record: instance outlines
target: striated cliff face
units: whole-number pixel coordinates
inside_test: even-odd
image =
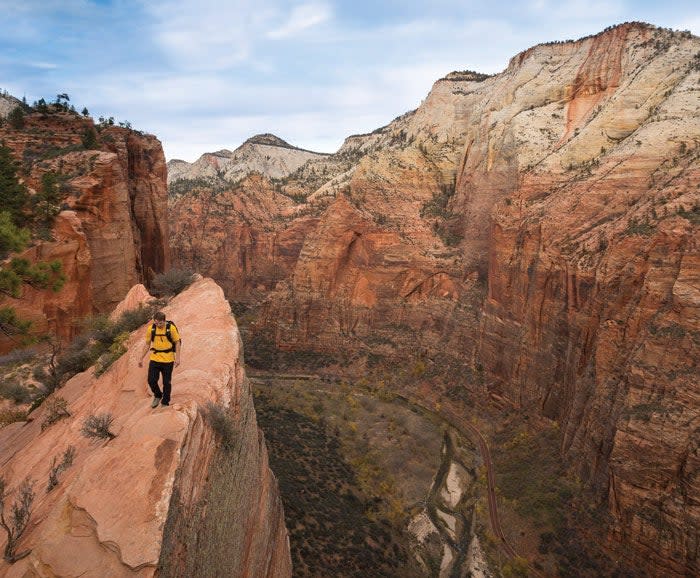
[[[259,197],[245,184],[230,193],[242,203],[217,221],[219,244],[204,271],[213,271],[230,299],[258,304],[258,328],[268,327],[280,347],[334,351],[369,351],[389,356],[421,353],[442,367],[479,369],[483,377],[467,387],[534,410],[560,424],[563,455],[609,507],[611,546],[655,576],[698,574],[700,392],[698,388],[700,280],[698,251],[700,214],[700,39],[642,24],[624,24],[580,41],[536,46],[514,57],[505,71],[492,77],[456,72],[437,82],[421,107],[368,135],[351,136],[335,156],[303,164],[275,193]],[[278,268],[274,283],[251,283],[242,255],[268,258]],[[254,251],[263,235],[260,199],[270,199],[274,232]],[[198,212],[215,194],[188,199]],[[182,236],[174,235],[173,247],[181,254]]]
[[[572,73],[561,86],[567,99],[550,103],[544,93],[511,131],[505,126],[496,142],[483,145],[460,179],[459,200],[468,210],[478,199],[472,183],[483,179],[489,163],[527,165],[511,189],[494,198],[487,241],[489,260],[489,293],[483,308],[480,357],[492,380],[492,388],[518,404],[535,407],[562,425],[563,451],[577,466],[580,476],[606,495],[613,517],[612,536],[633,547],[637,559],[650,561],[656,575],[681,575],[698,572],[698,527],[700,523],[698,440],[700,421],[698,366],[700,287],[698,280],[700,197],[697,185],[700,174],[699,40],[626,25],[583,42],[577,58],[565,51],[552,65],[571,67]],[[549,62],[544,46],[520,55],[508,68],[518,85]],[[535,134],[541,132],[537,150],[521,143],[510,162],[502,152],[505,139]],[[562,116],[561,130],[548,133],[549,113]],[[488,147],[498,152],[489,160]]]
[[[30,522],[15,551],[32,550],[28,556],[11,565],[0,561],[0,576],[17,577],[87,576],[94,577],[181,575],[188,556],[187,545],[177,541],[185,535],[171,530],[197,524],[202,514],[200,502],[206,494],[208,476],[215,455],[216,437],[203,413],[208,401],[224,407],[236,430],[240,451],[236,458],[237,481],[227,491],[237,499],[230,507],[231,523],[226,529],[226,554],[232,576],[290,577],[291,565],[286,529],[276,482],[268,466],[266,448],[256,424],[250,389],[243,369],[241,345],[236,324],[220,289],[209,279],[201,279],[172,301],[165,311],[177,324],[183,336],[182,364],[174,371],[174,386],[171,407],[151,409],[145,368],[138,368],[144,330],[137,331],[128,339],[129,350],[98,378],[92,369],[73,378],[29,415],[30,421],[12,424],[0,430],[0,469],[7,484],[6,515],[17,487],[25,478],[33,482],[35,497]],[[85,438],[79,431],[88,415],[111,414],[113,439],[97,441]],[[69,446],[76,452],[71,466],[59,473],[58,484],[48,493],[46,489],[54,457],[58,463]],[[69,416],[43,428],[52,403],[59,397],[66,399]],[[141,286],[136,286],[129,303],[147,295]],[[158,569],[166,557],[169,571],[164,575]],[[0,543],[4,548],[5,534],[1,532]],[[194,346],[206,342],[206,349]]]
[[[161,144],[155,137],[114,126],[102,128],[97,136],[99,149],[86,150],[82,143],[86,133],[96,130],[91,119],[63,112],[41,113],[26,114],[24,128],[17,130],[6,124],[0,127],[0,138],[13,152],[21,167],[21,173],[31,193],[40,190],[42,174],[50,171],[58,175],[63,195],[62,210],[56,218],[50,241],[37,241],[25,254],[32,259],[60,260],[68,279],[62,291],[56,294],[26,288],[20,300],[7,300],[23,317],[34,321],[34,330],[41,333],[49,329],[65,340],[74,334],[73,322],[86,315],[111,311],[134,283],[146,280],[155,272],[162,272],[168,265],[168,239],[166,170]]]

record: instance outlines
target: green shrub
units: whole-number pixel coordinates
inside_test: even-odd
[[[155,276],[152,283],[152,288],[158,296],[173,296],[178,294],[188,287],[194,280],[194,274],[191,270],[172,269],[166,272]]]
[[[131,332],[137,329],[152,319],[153,315],[163,304],[155,300],[145,307],[141,306],[136,309],[125,311],[117,321],[120,331],[118,332]]]
[[[106,352],[99,357],[96,366],[96,370],[95,372],[97,376],[101,375],[120,357],[127,351],[126,343],[131,335],[125,331],[116,336]]]
[[[99,356],[92,345],[90,334],[83,334],[76,337],[71,343],[66,350],[58,359],[56,370],[58,378],[62,382],[77,374],[86,370],[94,364]]]
[[[98,376],[103,373],[127,350],[125,345],[130,333],[143,325],[152,317],[155,305],[151,305],[124,312],[115,322],[104,316],[89,319],[86,323],[88,330],[74,339],[62,355],[58,359],[56,366],[56,378],[58,382],[63,383],[75,374],[82,372],[99,362],[96,372]]]
[[[17,130],[23,129],[25,125],[25,117],[24,112],[20,106],[16,106],[8,115],[8,121],[11,127]]]

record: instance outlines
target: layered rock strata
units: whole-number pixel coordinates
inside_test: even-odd
[[[57,175],[63,192],[62,210],[57,216],[48,241],[37,240],[25,254],[31,260],[60,261],[66,276],[66,284],[58,294],[25,287],[20,300],[7,300],[21,316],[34,321],[33,330],[37,333],[50,331],[65,340],[76,332],[75,322],[86,315],[110,312],[123,298],[131,286],[165,270],[169,263],[168,247],[167,200],[165,160],[160,142],[155,137],[119,127],[102,127],[99,133],[99,149],[86,150],[83,144],[86,134],[96,130],[91,119],[67,113],[55,112],[50,114],[31,113],[26,116],[24,129],[17,130],[6,124],[0,128],[0,139],[10,148],[21,165],[25,183],[32,194],[41,189],[41,176],[49,171]]]
[[[531,408],[561,425],[563,453],[611,511],[611,547],[657,576],[698,574],[699,482],[698,328],[700,299],[698,247],[700,160],[700,40],[692,35],[631,22],[578,41],[538,45],[514,57],[505,71],[492,77],[457,72],[437,82],[421,107],[371,134],[349,137],[337,155],[301,166],[279,190],[277,205],[287,207],[266,247],[275,264],[282,263],[280,238],[290,247],[276,281],[251,292],[241,266],[227,267],[227,255],[240,255],[239,238],[256,238],[258,227],[246,223],[246,209],[218,223],[224,240],[210,264],[229,297],[264,300],[259,321],[273,330],[279,347],[338,351],[363,350],[386,355],[420,353],[437,364],[477,369],[483,377],[469,385],[473,394],[487,393],[516,406]]]
[[[33,483],[35,497],[28,526],[17,545],[16,553],[30,550],[30,554],[13,564],[0,561],[0,577],[117,577],[158,575],[164,540],[169,539],[169,575],[180,575],[185,558],[195,545],[178,543],[178,535],[164,536],[165,524],[176,525],[184,513],[198,511],[197,504],[206,493],[207,479],[218,442],[209,422],[202,416],[208,403],[220,405],[240,437],[242,456],[237,481],[228,491],[238,499],[227,531],[227,557],[234,576],[290,577],[291,563],[283,513],[275,480],[267,464],[267,451],[255,420],[251,394],[243,369],[241,344],[236,324],[219,287],[210,279],[201,279],[170,303],[165,313],[177,322],[183,337],[182,365],[175,369],[172,405],[151,410],[151,395],[146,383],[145,368],[138,368],[145,329],[134,332],[127,341],[128,351],[98,378],[92,369],[76,376],[29,415],[29,421],[12,424],[0,430],[0,469],[7,484],[6,518],[11,500],[23,479]],[[87,417],[109,414],[113,439],[88,439],[80,432]],[[58,472],[58,483],[48,491],[49,473],[69,447],[75,452],[72,465]],[[61,397],[69,415],[48,424],[52,406]],[[4,547],[6,536],[0,532],[0,547]],[[143,288],[137,286],[135,296],[144,295]],[[188,524],[198,523],[190,517]]]

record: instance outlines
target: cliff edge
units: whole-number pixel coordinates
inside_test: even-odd
[[[182,364],[174,370],[172,406],[151,409],[145,368],[138,367],[144,328],[129,335],[127,352],[99,377],[92,368],[74,377],[29,415],[29,421],[12,424],[0,430],[0,469],[6,482],[5,515],[9,520],[10,506],[24,480],[33,484],[34,499],[27,528],[16,544],[15,553],[31,552],[13,564],[0,560],[0,577],[117,577],[136,576],[143,577],[184,575],[189,550],[193,556],[198,545],[183,543],[184,533],[171,531],[184,525],[195,526],[205,520],[211,468],[223,459],[235,461],[236,479],[228,491],[236,499],[227,503],[230,515],[226,530],[227,575],[279,577],[292,575],[287,533],[276,481],[269,468],[264,440],[257,427],[250,389],[243,370],[242,349],[238,329],[222,291],[211,279],[200,279],[166,306],[165,314],[176,322],[183,337]],[[205,417],[210,402],[221,408],[236,433],[236,452],[219,453],[211,421]],[[89,439],[80,433],[88,416],[112,415],[111,439]],[[50,424],[48,419],[58,397],[65,400],[68,415]],[[73,462],[63,469],[54,469],[72,446]],[[6,546],[6,532],[0,532],[0,548]],[[136,286],[131,293],[145,294],[143,286]],[[50,488],[52,471],[56,483]]]

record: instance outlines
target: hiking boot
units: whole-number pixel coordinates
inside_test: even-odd
[[[151,404],[152,409],[153,408],[155,408],[159,405],[161,398],[155,396]]]
[[[163,402],[161,402],[161,406],[169,406],[169,403]]]

